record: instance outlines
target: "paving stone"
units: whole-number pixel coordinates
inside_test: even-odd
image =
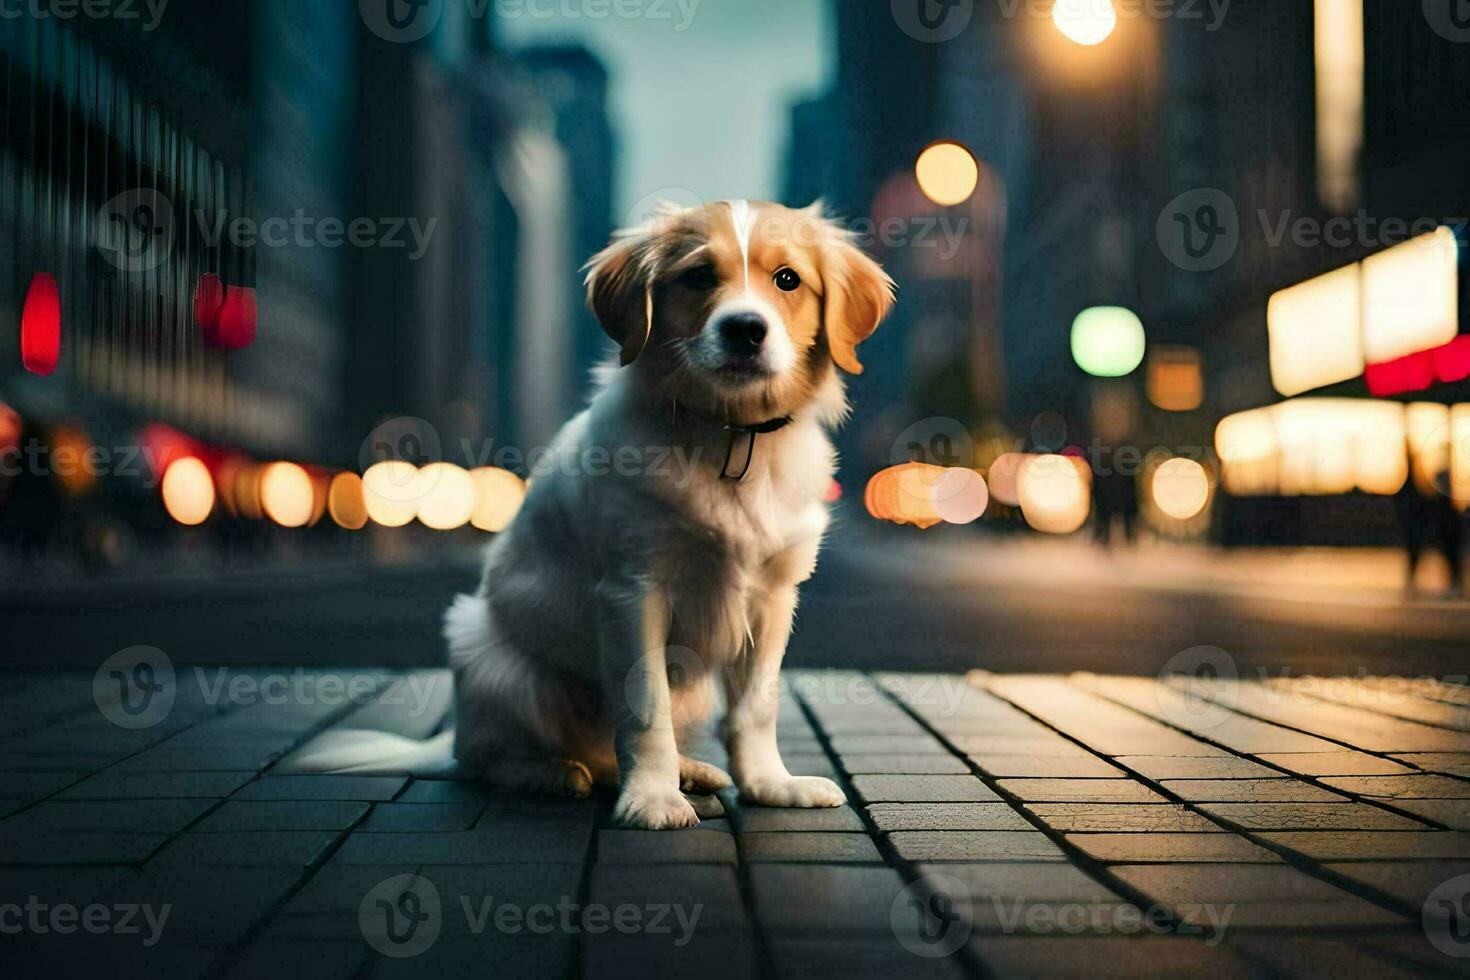
[[[1336,752],[1267,754],[1259,757],[1264,760],[1294,773],[1313,776],[1358,775],[1391,775],[1413,772],[1408,767],[1365,753],[1349,751]]]
[[[1041,729],[1042,735],[969,735],[956,738],[954,744],[974,759],[995,756],[1016,756],[1094,758],[1092,754],[1080,746],[1045,729]]]
[[[333,862],[315,871],[307,882],[283,910],[283,915],[356,915],[367,894],[381,882],[401,875],[418,873],[419,868],[417,864],[397,865],[347,865]]]
[[[839,733],[831,736],[831,743],[834,750],[840,754],[930,754],[951,755],[950,751],[939,741],[930,735],[860,735]]]
[[[1207,757],[1153,756],[1125,756],[1118,759],[1118,763],[1152,780],[1187,779],[1213,779],[1270,778],[1282,776],[1280,772],[1246,759],[1235,756]]]
[[[986,774],[996,777],[1047,778],[1116,778],[1126,775],[1116,767],[1095,756],[1085,755],[1034,756],[1010,755],[973,755],[969,756]]]
[[[920,883],[946,894],[955,903],[975,904],[990,896],[1054,903],[1101,903],[1121,901],[1114,892],[1073,865],[1061,862],[1027,862],[952,863],[919,865]]]
[[[1062,833],[1128,832],[1216,833],[1225,831],[1221,826],[1181,805],[1172,804],[1060,803],[1029,803],[1025,807],[1053,829]]]
[[[1470,778],[1470,753],[1414,753],[1395,757],[1404,762],[1428,771]],[[1346,775],[1359,773],[1343,773]]]
[[[393,799],[408,782],[407,777],[393,776],[309,775],[290,775],[276,776],[266,775],[238,793],[235,798],[245,800],[325,800],[388,801]]]
[[[1436,822],[1454,830],[1470,830],[1470,801],[1462,800],[1435,800],[1399,799],[1391,803],[1396,808]]]
[[[1380,934],[1346,939],[1307,935],[1290,936],[1274,932],[1261,932],[1240,934],[1233,942],[1238,952],[1259,963],[1274,976],[1299,977],[1370,975],[1377,980],[1416,980],[1429,970],[1412,972],[1406,968],[1411,960],[1401,952],[1381,954],[1371,945],[1386,941]],[[1434,950],[1436,960],[1443,962],[1443,956]]]
[[[0,791],[6,797],[18,799],[31,800],[50,796],[87,777],[86,771],[75,770],[55,772],[31,772],[7,771],[0,774]]]
[[[416,874],[432,884],[446,910],[443,932],[450,935],[465,935],[474,933],[516,935],[512,918],[505,919],[507,930],[500,929],[498,916],[515,914],[501,911],[503,905],[517,907],[520,916],[529,915],[532,906],[548,906],[536,914],[560,931],[562,918],[575,914],[570,906],[578,905],[582,868],[573,864],[506,863],[490,865],[423,865]]]
[[[1104,802],[1127,803],[1164,803],[1169,802],[1142,783],[1126,779],[1002,779],[997,782],[1001,788],[1027,802]]]
[[[735,842],[729,834],[697,827],[678,831],[651,831],[620,829],[601,829],[597,835],[597,863],[602,864],[719,863],[733,864],[737,857]]]
[[[154,859],[154,864],[174,864],[189,867],[248,867],[309,866],[323,859],[340,834],[336,831],[252,831],[244,832],[187,833],[169,843]]]
[[[756,864],[749,867],[749,878],[754,898],[753,907],[763,929],[769,934],[808,937],[819,935],[867,935],[892,940],[891,909],[905,889],[904,882],[893,868],[865,865]]]
[[[1035,829],[1022,815],[1007,803],[882,803],[867,805],[868,816],[881,831],[1031,831]]]
[[[587,852],[591,827],[573,827],[562,824],[550,825],[528,822],[513,833],[454,832],[352,833],[332,857],[335,864],[497,864],[530,862],[561,863],[581,863]]]
[[[488,786],[479,782],[414,779],[410,785],[395,801],[402,803],[446,803],[487,802],[496,797],[495,792]]]
[[[832,978],[836,980],[866,976],[897,980],[958,980],[969,975],[961,961],[955,956],[920,958],[890,935],[886,941],[873,940],[855,941],[846,938],[840,942],[778,937],[767,944],[777,977],[798,980],[810,978]]]
[[[198,868],[179,865],[146,868],[103,894],[98,900],[106,904],[129,903],[172,906],[166,925],[167,944],[194,942],[215,948],[233,945],[277,907],[304,876],[299,867],[235,868],[225,874],[217,867]]]
[[[270,980],[274,978],[309,975],[315,980],[351,980],[360,974],[374,952],[361,938],[360,931],[356,941],[329,942],[318,939],[294,939],[272,926],[248,948],[228,975],[231,980]]]
[[[991,974],[1000,977],[1183,977],[1248,978],[1256,972],[1227,950],[1208,946],[1200,939],[1168,936],[1000,936],[983,934],[972,939],[969,945]]]
[[[1157,862],[1180,863],[1211,862],[1268,863],[1281,861],[1278,856],[1235,834],[1153,833],[1095,834],[1068,834],[1067,841],[1097,860],[1112,863],[1140,863]]]
[[[104,865],[142,864],[169,840],[165,835],[130,834],[89,832],[85,833],[0,834],[0,864],[33,866]]]
[[[1363,796],[1384,799],[1470,799],[1470,782],[1446,776],[1424,774],[1400,776],[1324,777],[1323,782],[1348,792]]]
[[[1259,834],[1261,838],[1291,849],[1320,862],[1410,859],[1453,859],[1470,858],[1470,834],[1441,831],[1415,832],[1328,831],[1324,832],[1266,832]]]
[[[743,833],[740,838],[740,855],[746,863],[760,862],[883,863],[873,841],[864,833],[795,832]]]
[[[889,843],[903,859],[914,862],[965,861],[1065,861],[1062,850],[1044,834],[1033,830],[1024,832],[1000,831],[977,832],[965,831],[902,831],[889,834]]]
[[[265,769],[284,754],[284,750],[279,748],[246,745],[233,747],[218,746],[211,748],[180,748],[156,747],[118,762],[115,768],[121,771],[142,772],[229,771],[259,771]]]
[[[1200,803],[1200,809],[1237,826],[1250,830],[1389,830],[1420,831],[1428,829],[1421,823],[1370,805],[1344,802],[1323,804],[1283,803]]]
[[[818,711],[818,723],[830,735],[883,735],[928,736],[923,727],[908,715],[898,712],[891,714],[852,714],[824,715]]]
[[[849,804],[838,807],[826,808],[780,808],[749,806],[735,808],[732,812],[735,826],[743,832],[790,831],[865,831],[862,820]]]
[[[1356,927],[1402,925],[1407,921],[1398,914],[1356,897],[1347,897],[1337,901],[1307,902],[1235,902],[1224,908],[1211,904],[1185,903],[1171,909],[1181,921],[1189,925],[1206,928],[1207,932],[1220,929],[1222,920],[1228,930],[1263,928],[1280,930],[1341,929]]]
[[[846,754],[841,757],[840,763],[844,771],[853,774],[967,774],[972,771],[964,761],[955,756],[932,754],[909,755]]]
[[[1346,797],[1299,780],[1284,779],[1166,780],[1160,784],[1184,800],[1198,802],[1346,802]]]
[[[480,977],[487,973],[487,964],[493,964],[494,976],[539,978],[571,976],[577,948],[576,937],[557,933],[541,936],[525,934],[504,935],[488,930],[479,936],[441,937],[424,953],[410,958],[394,959],[384,957],[370,958],[364,977],[370,980],[398,980],[402,978],[445,977]]]
[[[853,777],[852,783],[859,795],[867,802],[973,802],[999,801],[999,797],[976,777],[952,775],[864,775]]]
[[[1333,863],[1325,866],[1331,870],[1391,895],[1413,908],[1423,908],[1430,894],[1447,881],[1470,874],[1470,862],[1405,861],[1391,862]]]
[[[477,803],[445,804],[380,803],[372,805],[372,812],[358,829],[365,832],[443,831],[467,830],[474,826],[485,805]]]
[[[61,793],[58,799],[117,799],[221,798],[229,796],[240,787],[255,777],[255,772],[201,772],[167,773],[126,772],[109,769],[88,778]]]
[[[1349,893],[1293,867],[1282,864],[1243,864],[1236,866],[1217,864],[1185,864],[1114,865],[1109,870],[1119,879],[1152,899],[1172,906],[1190,903],[1279,902],[1312,902],[1339,901],[1352,897]]]
[[[117,866],[100,866],[77,868],[22,868],[16,867],[0,868],[0,903],[16,902],[23,904],[32,895],[49,904],[66,903],[79,906],[87,905],[95,897],[135,872],[132,868]]]
[[[596,865],[592,872],[588,901],[612,908],[625,904],[644,906],[662,904],[681,905],[688,909],[701,906],[697,927],[701,931],[744,932],[750,925],[734,869],[730,866],[687,864],[641,867],[614,865]]]
[[[830,758],[823,754],[807,754],[789,755],[783,754],[782,760],[790,774],[798,776],[818,776],[834,780],[838,779],[838,773]]]
[[[747,934],[713,933],[702,930],[697,921],[692,930],[668,914],[661,924],[672,926],[670,934],[648,934],[620,935],[613,929],[606,935],[586,939],[582,960],[584,975],[590,977],[654,977],[705,976],[744,980],[762,975],[760,954],[754,937]]]
[[[0,835],[19,833],[139,833],[162,835],[177,833],[193,822],[216,804],[209,800],[167,799],[161,800],[79,801],[49,801],[36,804],[23,813],[0,822]]]
[[[337,801],[256,801],[228,800],[193,829],[194,832],[214,833],[219,832],[340,830],[349,828],[368,812],[369,804],[362,802]]]

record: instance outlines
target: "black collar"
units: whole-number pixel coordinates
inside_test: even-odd
[[[721,479],[737,482],[743,481],[753,462],[757,435],[773,433],[790,425],[793,420],[789,415],[748,425],[726,423],[723,427],[729,434],[726,457],[720,473]],[[739,473],[735,474],[730,472],[737,435],[749,435],[744,464]]]

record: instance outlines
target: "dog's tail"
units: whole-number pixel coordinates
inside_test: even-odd
[[[319,735],[277,764],[272,771],[279,773],[326,773],[372,775],[410,775],[430,777],[452,774],[457,767],[454,752],[455,733],[451,728],[426,739],[418,739],[391,732],[367,729],[331,729]],[[488,605],[483,597],[459,595],[445,614],[443,634],[448,644],[450,666],[456,670],[477,658],[487,647],[490,641]]]
[[[410,775],[429,778],[450,774],[456,768],[453,749],[454,731],[448,730],[423,741],[383,731],[352,729],[334,729],[323,733],[272,769],[277,773],[325,773],[371,775]]]

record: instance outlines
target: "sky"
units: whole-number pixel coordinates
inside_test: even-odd
[[[835,55],[827,0],[622,0],[590,5],[584,0],[541,0],[525,7],[542,13],[505,18],[496,28],[510,45],[578,40],[599,55],[610,69],[611,111],[620,149],[617,183],[617,215],[635,217],[650,197],[660,196],[683,202],[729,198],[776,199],[780,190],[780,160],[784,149],[791,102],[824,90],[831,76]],[[642,18],[588,17],[577,12],[619,8],[648,11]]]

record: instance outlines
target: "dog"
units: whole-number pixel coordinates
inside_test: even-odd
[[[776,737],[779,679],[801,583],[811,576],[829,519],[825,501],[836,467],[827,432],[849,413],[841,372],[861,373],[856,347],[873,334],[894,303],[894,282],[818,204],[800,211],[765,202],[734,200],[662,213],[644,225],[621,232],[585,266],[587,303],[619,350],[618,365],[607,367],[590,405],[561,429],[511,525],[489,546],[479,589],[455,600],[444,621],[456,696],[455,756],[463,770],[494,785],[581,797],[598,785],[619,786],[613,820],[624,827],[655,829],[690,827],[699,820],[685,793],[711,793],[734,783],[746,803],[782,807],[834,807],[846,798],[828,778],[791,776],[781,760]],[[723,693],[730,774],[681,753],[681,740],[707,720]],[[688,462],[685,468],[657,464],[673,455]]]

